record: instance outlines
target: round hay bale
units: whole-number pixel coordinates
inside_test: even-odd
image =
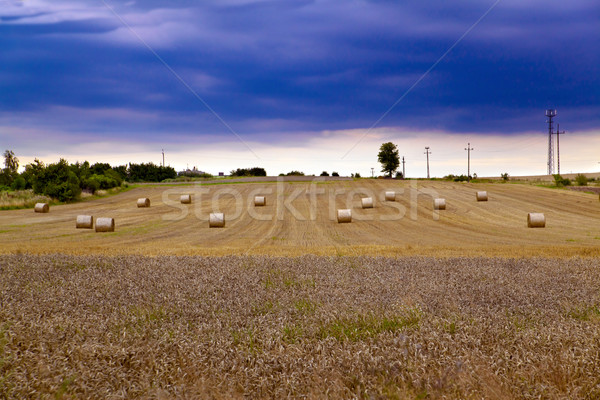
[[[434,199],[434,209],[437,210],[445,210],[446,208],[446,203],[445,199],[441,198],[436,198],[438,199]]]
[[[488,196],[487,191],[479,191],[476,193],[476,197],[477,201],[488,201]]]
[[[266,200],[265,196],[255,196],[254,199],[254,205],[257,206],[265,206],[266,204]]]
[[[528,213],[527,220],[527,224],[529,228],[544,228],[546,223],[545,216],[543,213]]]
[[[211,213],[209,217],[209,227],[211,228],[220,227],[224,227],[225,225],[225,218],[223,213]]]
[[[396,194],[397,193],[389,191],[391,192],[385,192],[385,200],[388,201],[395,201],[396,195]]]
[[[48,213],[49,211],[49,205],[46,203],[36,203],[34,209],[35,212],[38,213]]]
[[[190,194],[185,194],[187,195],[181,195],[180,200],[181,203],[184,204],[191,204],[192,202],[192,198]]]
[[[338,209],[337,212],[337,219],[338,223],[350,223],[352,220],[352,216],[351,209]]]
[[[76,229],[92,229],[94,224],[93,221],[93,216],[85,215],[78,215],[76,221]]]
[[[362,198],[361,200],[363,210],[365,208],[373,208],[373,199],[370,197],[366,197],[368,198]]]
[[[150,207],[150,199],[148,198],[139,198],[137,201],[137,207],[140,208],[145,208]]]
[[[97,218],[96,222],[95,231],[98,232],[114,232],[115,227],[115,223],[113,218]]]

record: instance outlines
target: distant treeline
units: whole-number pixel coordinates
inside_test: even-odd
[[[61,201],[69,202],[79,198],[83,190],[94,193],[99,190],[104,190],[120,186],[124,181],[133,182],[158,182],[176,177],[177,173],[173,168],[169,167],[158,166],[152,163],[148,163],[123,165],[114,167],[106,163],[96,163],[92,165],[86,161],[82,163],[68,164],[66,160],[62,159],[57,163],[45,164],[37,159],[32,163],[26,165],[24,173],[18,174],[18,161],[13,152],[8,150],[4,153],[5,159],[5,167],[0,174],[0,190],[16,190],[33,189],[34,193],[46,195]]]
[[[254,167],[252,168],[239,168],[230,172],[230,175],[233,176],[243,177],[244,176],[267,176],[266,171],[264,168],[258,167]]]

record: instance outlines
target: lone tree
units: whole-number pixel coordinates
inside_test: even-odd
[[[399,156],[399,152],[396,145],[390,142],[388,142],[381,145],[380,150],[378,154],[378,160],[382,165],[382,172],[388,173],[391,179],[393,173],[396,171],[399,166],[400,162]]]

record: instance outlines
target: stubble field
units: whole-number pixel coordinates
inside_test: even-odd
[[[457,398],[576,398],[600,398],[600,206],[596,196],[521,185],[370,181],[353,182],[261,183],[199,187],[141,187],[119,195],[83,203],[52,207],[49,214],[34,214],[31,209],[0,212],[0,348],[0,398]],[[80,214],[115,217],[117,226],[114,234],[75,229],[75,217]],[[232,217],[223,229],[209,229],[205,218],[216,207]],[[527,229],[526,212],[545,212],[547,228]],[[352,206],[355,220],[350,224],[336,224],[334,210]],[[268,194],[268,207],[254,209],[249,203],[255,194]],[[360,196],[368,194],[377,198],[375,209],[360,210]],[[448,208],[435,214],[431,197],[446,197]],[[196,193],[195,202],[187,207],[176,202],[182,193]],[[379,200],[388,189],[399,195],[393,205]],[[136,209],[137,197],[150,197],[153,207]],[[489,202],[475,202],[475,190],[488,190]]]
[[[0,234],[1,252],[85,254],[200,255],[255,254],[260,255],[293,256],[308,254],[336,255],[533,256],[600,256],[600,203],[595,195],[516,184],[461,184],[452,182],[360,180],[356,181],[286,182],[193,186],[160,186],[140,187],[119,195],[88,202],[51,207],[49,214],[36,214],[31,210],[4,211],[0,215]],[[115,218],[116,229],[114,233],[97,234],[90,230],[75,230],[75,218],[80,214]],[[547,220],[546,229],[528,229],[526,223],[528,212],[544,212]],[[209,229],[207,219],[212,211],[225,212],[226,226],[222,229]],[[334,217],[337,208],[353,208],[352,224],[338,224]],[[433,210],[433,197],[446,198],[447,210],[437,212]],[[375,209],[360,209],[360,197],[375,197]],[[252,202],[254,195],[267,195],[267,206],[254,208]],[[188,193],[195,195],[192,205],[179,204],[179,195]],[[136,208],[136,198],[149,197],[152,208]],[[489,202],[476,202],[475,192],[487,189]],[[385,191],[396,191],[396,202],[383,202]]]

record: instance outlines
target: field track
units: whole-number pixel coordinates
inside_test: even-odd
[[[288,182],[260,182],[224,185],[143,186],[115,196],[76,204],[53,206],[48,214],[35,214],[32,209],[0,211],[0,253],[26,253],[184,255],[261,254],[283,256],[308,254],[329,255],[357,255],[508,256],[600,256],[600,203],[596,195],[520,184],[474,184],[449,182],[370,180],[354,181]],[[115,218],[115,233],[96,233],[91,230],[75,229],[75,218],[80,214]],[[526,226],[527,212],[544,212],[548,221],[545,229],[531,229]],[[226,228],[209,229],[207,219],[212,210],[226,213]],[[353,208],[353,223],[339,225],[334,217],[337,208]],[[375,196],[375,209],[360,209],[360,198],[368,195]],[[432,206],[432,197],[446,198],[447,210],[435,212]],[[251,204],[254,195],[267,195],[267,207],[256,208]],[[190,205],[179,204],[179,195],[192,192],[195,201]],[[152,208],[136,208],[136,198],[150,197]],[[396,203],[383,202],[384,191],[397,191]],[[476,202],[475,191],[488,190],[489,202]]]

